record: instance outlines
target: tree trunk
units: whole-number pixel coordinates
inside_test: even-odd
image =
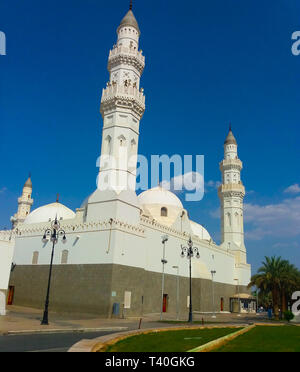
[[[287,300],[286,296],[285,291],[282,291],[281,297],[282,309],[282,313],[286,311],[287,311]]]
[[[279,318],[279,293],[277,289],[274,289],[272,292],[273,307],[275,319],[278,320]]]

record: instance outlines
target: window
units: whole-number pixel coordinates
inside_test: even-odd
[[[39,252],[35,251],[34,253],[33,251],[32,264],[33,265],[37,265],[38,262]]]
[[[161,216],[163,217],[167,217],[168,215],[168,211],[166,207],[162,207],[164,208],[161,208]]]
[[[112,148],[111,144],[112,146],[111,140],[112,142],[112,138],[108,135],[105,140],[105,148],[104,150],[106,154],[110,155],[111,153],[111,146]]]
[[[68,250],[63,250],[62,253],[61,260],[61,264],[67,264],[68,258]]]
[[[126,138],[122,135],[121,134],[118,138],[120,146],[123,147],[121,146],[126,146]]]
[[[131,292],[129,291],[125,291],[124,296],[124,309],[130,309],[131,307]]]

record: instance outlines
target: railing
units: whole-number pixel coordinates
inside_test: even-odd
[[[117,95],[131,96],[138,100],[143,106],[145,103],[145,97],[143,93],[143,89],[139,90],[135,87],[131,86],[121,86],[117,84],[111,84],[106,87],[108,88],[103,89],[101,102]]]
[[[114,49],[110,50],[109,55],[109,59],[119,54],[126,54],[132,56],[134,56],[138,58],[142,64],[145,64],[145,58],[142,54],[142,51],[139,51],[133,48],[131,48],[123,46],[116,46]]]
[[[239,183],[235,183],[223,184],[220,186],[221,191],[226,191],[230,190],[235,191],[240,191],[245,192],[245,188],[240,180]]]

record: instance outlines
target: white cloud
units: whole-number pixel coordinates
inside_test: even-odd
[[[248,225],[245,229],[245,234],[248,239],[255,240],[260,240],[265,237],[288,238],[295,237],[300,235],[300,196],[290,199],[286,199],[277,204],[271,204],[262,206],[249,203],[250,204],[245,204],[245,209],[244,214],[245,224]]]
[[[218,189],[218,188],[222,183],[219,181],[215,181],[211,180],[205,183],[206,189],[206,191],[210,191],[210,189]]]
[[[244,204],[245,237],[250,240],[261,240],[266,237],[273,237],[277,239],[281,238],[285,239],[298,238],[300,235],[300,196],[283,200],[282,202],[275,204],[262,205],[247,203]],[[213,218],[220,218],[220,208],[219,208],[210,212],[210,216]]]
[[[294,184],[290,186],[284,190],[284,193],[296,194],[300,193],[300,188],[299,184]]]
[[[196,172],[189,172],[182,175],[180,175],[175,177],[170,180],[172,181],[162,181],[161,184],[163,187],[174,192],[181,192],[185,190],[191,191],[196,190],[203,190],[204,188],[204,181],[203,177],[200,173]]]

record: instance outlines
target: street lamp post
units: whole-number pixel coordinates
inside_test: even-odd
[[[60,228],[60,225],[56,217],[54,221],[52,221],[51,226],[51,228],[45,230],[45,232],[42,241],[46,244],[48,240],[47,237],[49,237],[53,244],[52,249],[50,265],[48,283],[45,305],[43,317],[41,324],[42,325],[48,325],[48,313],[49,299],[52,269],[54,252],[55,244],[57,244],[58,240],[59,237],[63,236],[62,241],[64,244],[67,241],[64,230]]]
[[[176,300],[176,308],[177,320],[179,320],[179,266],[174,266],[171,268],[177,269],[177,289],[176,293],[177,291]]]
[[[165,272],[164,267],[167,262],[167,261],[165,258],[165,244],[168,240],[168,235],[164,235],[163,237],[162,235],[163,253],[163,258],[161,259],[162,265],[162,281],[161,298],[161,307],[160,320],[162,320],[163,313],[163,309],[164,293],[164,270]]]
[[[197,259],[201,258],[200,257],[199,250],[197,247],[193,247],[193,243],[190,236],[188,243],[188,247],[185,247],[181,245],[181,256],[182,258],[186,256],[189,260],[189,281],[190,287],[189,306],[189,315],[188,322],[192,323],[193,319],[192,310],[192,285],[191,266],[191,261],[195,254]]]
[[[214,276],[216,273],[216,271],[215,270],[211,270],[212,280],[212,299],[213,309],[213,313],[212,318],[216,318],[215,311],[214,295]]]

